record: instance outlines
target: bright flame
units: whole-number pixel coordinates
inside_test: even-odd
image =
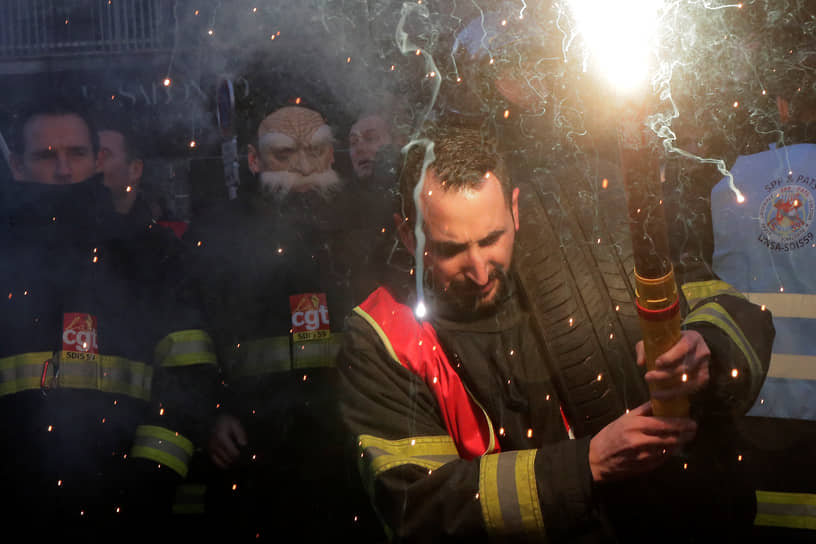
[[[599,2],[591,0],[572,0],[571,8],[579,32],[589,48],[589,54],[594,58],[594,62],[610,82],[621,92],[631,91],[644,85],[648,77],[650,66],[650,58],[654,50],[659,11],[663,2],[655,0],[623,0],[615,2]]]
[[[416,307],[415,310],[415,314],[418,318],[422,318],[426,316],[427,311],[425,306],[423,302],[419,302]]]

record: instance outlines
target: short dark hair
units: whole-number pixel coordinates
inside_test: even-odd
[[[99,141],[95,125],[87,109],[83,104],[60,97],[52,97],[50,98],[41,98],[24,104],[12,117],[10,127],[8,144],[11,151],[18,155],[24,155],[26,146],[24,131],[29,122],[35,117],[42,116],[56,117],[74,115],[78,117],[86,124],[90,136],[93,153],[97,154],[99,150]]]
[[[481,187],[485,181],[485,173],[491,172],[498,177],[506,203],[510,206],[513,186],[504,159],[498,150],[495,140],[486,136],[478,129],[466,127],[446,127],[442,126],[426,132],[426,139],[433,142],[433,161],[429,163],[428,169],[433,168],[437,177],[445,180],[443,191],[456,191]],[[416,140],[410,144],[402,166],[399,180],[403,214],[412,224],[415,220],[416,214],[414,199],[414,190],[419,183],[427,147]]]
[[[116,132],[122,135],[125,154],[128,161],[145,159],[145,150],[135,125],[132,118],[120,112],[101,112],[95,116],[95,123],[98,131],[109,131]]]

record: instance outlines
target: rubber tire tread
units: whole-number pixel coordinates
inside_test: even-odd
[[[521,226],[517,240],[516,263],[520,282],[542,343],[557,371],[553,373],[569,419],[578,436],[594,434],[632,404],[646,399],[645,387],[634,365],[633,343],[627,341],[632,334],[619,320],[599,266],[590,249],[591,244],[570,211],[569,201],[561,198],[560,191],[545,191],[538,187],[522,187],[519,207]],[[618,297],[627,284],[619,278],[622,268],[612,258],[605,260],[606,275],[617,281]],[[633,310],[632,299],[617,301],[622,309]]]

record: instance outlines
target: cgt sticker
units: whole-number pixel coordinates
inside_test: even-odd
[[[96,359],[99,352],[96,317],[90,314],[80,313],[64,313],[63,325],[62,342],[63,357],[68,360],[92,360]]]
[[[330,323],[326,297],[325,293],[307,293],[296,295],[290,295],[291,322],[293,338],[295,342],[325,338],[330,337]]]

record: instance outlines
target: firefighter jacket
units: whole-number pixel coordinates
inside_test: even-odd
[[[727,412],[747,409],[761,384],[768,360],[767,331],[770,319],[718,280],[684,286],[692,312],[686,316],[686,327],[698,327],[712,350],[712,385],[720,391],[694,399],[696,413],[721,415],[701,420],[695,444],[650,475],[614,484],[593,484],[588,459],[590,439],[602,426],[646,400],[641,377],[633,361],[624,369],[604,368],[593,357],[569,369],[550,359],[533,334],[533,325],[518,292],[503,301],[493,315],[467,322],[447,319],[431,308],[429,321],[418,321],[412,310],[415,301],[411,292],[391,285],[377,290],[350,315],[338,363],[343,379],[342,407],[344,419],[357,440],[360,470],[368,492],[392,539],[401,542],[486,541],[619,542],[653,541],[657,533],[662,541],[691,541],[695,537],[721,535],[728,541],[750,528],[755,506],[753,488],[741,482],[739,458],[733,448]],[[734,367],[741,377],[728,384],[726,375]],[[625,404],[619,407],[610,400],[621,396]]]
[[[6,181],[2,187],[0,239],[3,250],[0,272],[4,295],[0,323],[0,416],[3,432],[0,469],[6,497],[11,499],[11,511],[44,521],[76,523],[85,518],[95,523],[118,514],[143,501],[162,502],[163,496],[151,483],[166,482],[169,494],[175,481],[185,476],[195,445],[200,439],[216,382],[215,357],[210,337],[202,330],[198,311],[177,301],[171,266],[182,246],[168,232],[146,224],[130,222],[114,212],[109,192],[98,176],[82,183],[60,186]],[[42,527],[63,527],[64,523],[48,523]]]
[[[333,207],[315,193],[293,193],[283,201],[247,194],[197,218],[183,238],[194,248],[196,276],[192,286],[203,303],[221,363],[224,383],[219,399],[219,412],[237,417],[248,434],[248,443],[238,466],[224,474],[224,497],[216,498],[219,512],[231,512],[252,535],[277,534],[290,527],[307,540],[354,530],[355,505],[351,491],[359,483],[339,416],[336,399],[337,377],[335,359],[341,342],[344,316],[351,311],[350,272],[343,254],[347,241],[333,219]],[[358,504],[369,507],[361,489]]]

